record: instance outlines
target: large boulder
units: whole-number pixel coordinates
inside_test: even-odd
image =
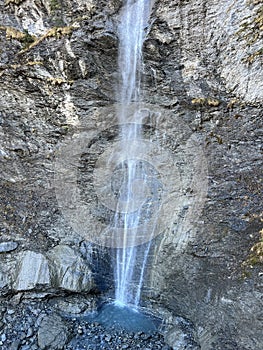
[[[80,255],[77,251],[70,247],[66,245],[59,245],[49,251],[48,256],[50,265],[52,284],[55,287],[74,292],[87,292],[91,291],[94,287],[94,283],[91,270],[87,263]]]
[[[34,289],[41,286],[42,289],[50,286],[50,275],[49,271],[48,262],[46,258],[45,258],[43,254],[30,251],[24,251],[19,257],[17,261],[16,275],[13,287],[16,291],[25,291]]]

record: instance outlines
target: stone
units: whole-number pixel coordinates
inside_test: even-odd
[[[12,309],[8,309],[7,312],[8,315],[13,315],[15,312],[16,311]]]
[[[48,255],[50,270],[51,271],[52,285],[57,288],[74,292],[87,292],[91,291],[94,286],[94,282],[91,270],[87,264],[77,251],[66,245],[59,245],[49,251]]]
[[[0,245],[0,253],[4,253],[9,252],[14,250],[18,247],[18,243],[13,241],[10,241],[6,242],[1,242]]]
[[[112,338],[110,335],[106,335],[105,340],[108,342],[110,342]]]
[[[14,340],[11,344],[9,350],[18,350],[20,345],[20,340],[16,339],[18,340]]]
[[[30,345],[24,345],[19,349],[22,350],[31,350],[32,349]]]
[[[17,269],[13,287],[17,291],[22,291],[31,290],[42,285],[42,289],[50,286],[50,277],[48,263],[46,258],[41,253],[37,253],[32,251],[25,251],[19,256],[17,264]]]
[[[67,341],[69,336],[69,331],[68,327],[64,321],[59,315],[55,314],[51,314],[43,318],[38,331],[38,344],[41,350],[50,350],[63,349],[63,348]]]
[[[30,338],[33,334],[33,328],[31,327],[29,327],[27,331],[26,338]]]

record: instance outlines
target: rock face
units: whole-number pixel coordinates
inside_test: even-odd
[[[145,118],[145,137],[155,134],[164,155],[169,154],[179,183],[188,184],[179,192],[180,200],[174,200],[163,216],[162,231],[152,243],[151,262],[145,282],[144,298],[190,320],[196,328],[196,339],[202,350],[223,349],[262,350],[262,247],[260,243],[262,224],[262,106],[263,99],[262,30],[257,27],[261,1],[167,0],[155,0],[151,26],[144,45],[143,98],[148,110],[162,112],[149,114],[160,122],[153,131]],[[96,192],[95,174],[100,160],[116,148],[117,139],[115,85],[118,80],[117,61],[118,44],[117,27],[122,2],[117,0],[103,1],[6,1],[0,0],[0,159],[1,165],[0,184],[0,289],[3,296],[22,291],[89,292],[92,287],[90,264],[96,271],[96,262],[104,257],[93,243],[89,249],[80,250],[86,240],[96,241],[101,226],[109,220],[111,209],[101,201],[103,194]],[[65,144],[72,145],[72,157],[64,158],[78,163],[73,172],[57,166],[57,155]],[[182,333],[169,333],[169,343],[176,344]],[[176,215],[171,218],[165,216],[174,204]],[[68,192],[67,201],[63,201],[58,189]],[[88,142],[83,144],[80,137],[84,133]]]

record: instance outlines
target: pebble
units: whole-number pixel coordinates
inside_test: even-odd
[[[25,345],[19,348],[21,349],[18,350],[31,350],[31,349],[30,345]]]
[[[14,310],[10,309],[7,311],[8,315],[12,315],[16,312]]]
[[[27,338],[31,337],[33,335],[33,331],[32,327],[29,327],[26,335]]]
[[[143,334],[143,337],[141,337],[145,340],[147,340],[151,338],[151,335],[149,334]]]
[[[19,245],[15,242],[13,241],[9,241],[7,242],[1,242],[0,245],[0,253],[4,253],[9,252],[15,250],[18,246]]]

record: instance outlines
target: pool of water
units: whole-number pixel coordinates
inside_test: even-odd
[[[137,332],[152,333],[158,330],[161,323],[161,319],[148,313],[141,309],[136,309],[123,305],[116,304],[112,302],[103,304],[99,307],[97,311],[89,315],[85,316],[85,319],[93,322],[97,322],[106,328],[114,328],[120,330],[124,330],[128,332]]]

